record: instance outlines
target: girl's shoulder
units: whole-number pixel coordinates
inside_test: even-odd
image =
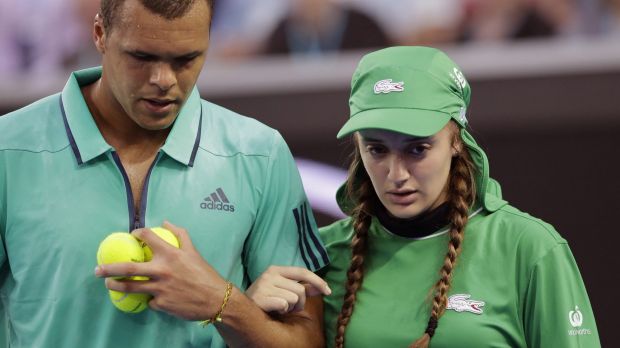
[[[525,254],[530,254],[542,256],[559,245],[567,244],[567,242],[556,230],[552,225],[539,218],[533,216],[510,205],[506,205],[496,211],[484,214],[479,214],[478,218],[472,219],[468,225],[468,230],[482,237],[489,238],[500,244],[505,242],[512,245]]]
[[[325,226],[319,228],[319,232],[322,240],[325,245],[333,244],[340,242],[346,242],[350,241],[353,234],[353,229],[352,220],[351,216],[343,219],[336,221],[329,225]]]

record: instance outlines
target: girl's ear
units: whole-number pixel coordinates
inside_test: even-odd
[[[457,157],[463,150],[463,143],[458,134],[458,132],[454,137],[452,144],[452,157]]]
[[[452,157],[457,157],[460,153],[462,149],[462,146],[452,146]]]
[[[450,129],[452,133],[452,157],[457,157],[463,150],[463,141],[461,138],[460,134],[460,130],[459,128],[454,121],[450,121],[449,124]]]

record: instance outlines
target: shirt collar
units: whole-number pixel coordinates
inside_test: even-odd
[[[102,136],[90,112],[81,92],[81,87],[94,82],[101,77],[101,67],[73,72],[61,93],[60,104],[67,135],[78,164],[81,165],[113,149]],[[202,108],[198,91],[195,86],[175,121],[162,149],[170,157],[187,166],[193,166],[201,135]]]
[[[179,162],[188,166],[192,167],[195,159],[198,148],[200,144],[203,112],[199,94],[195,86],[181,110],[172,128],[162,149],[167,155]]]
[[[101,68],[93,68],[77,71],[72,73],[61,94],[60,103],[64,124],[70,143],[78,164],[81,165],[110,150],[111,146],[105,141],[98,128],[90,112],[82,94],[80,87],[94,82],[101,77]]]

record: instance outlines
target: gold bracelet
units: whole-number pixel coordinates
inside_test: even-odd
[[[227,285],[225,294],[223,302],[220,309],[213,317],[213,318],[205,320],[199,323],[204,327],[205,327],[212,323],[218,322],[222,322],[222,314],[224,310],[224,309],[228,302],[231,295],[233,286],[232,282],[228,282]]]

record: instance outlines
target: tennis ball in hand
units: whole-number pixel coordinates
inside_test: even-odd
[[[140,243],[133,235],[125,232],[116,232],[109,235],[100,243],[97,255],[97,262],[99,265],[125,262],[144,262],[144,252]],[[112,290],[109,290],[109,295],[112,302],[117,308],[125,312],[133,313],[137,313],[147,308],[151,295],[140,293],[125,293]],[[149,278],[142,276],[134,276],[130,279],[137,280],[146,280]],[[112,277],[116,279],[124,279],[124,277]]]
[[[97,253],[97,262],[99,265],[115,263],[130,262],[144,262],[144,252],[140,244],[136,238],[130,234],[125,232],[116,232],[107,236],[100,244]]]
[[[148,303],[152,297],[150,294],[142,293],[129,293],[121,292],[113,290],[109,290],[109,296],[111,301],[115,307],[124,312],[131,313],[138,313],[149,307],[148,306]],[[130,279],[137,280],[148,280],[148,277],[140,276],[135,276]]]
[[[175,246],[173,247],[179,248],[180,244],[176,236],[169,230],[162,227],[151,227],[150,230],[154,232],[158,236],[169,244]],[[150,247],[143,241],[139,243],[142,245],[144,256],[144,262],[152,261],[153,253]]]

